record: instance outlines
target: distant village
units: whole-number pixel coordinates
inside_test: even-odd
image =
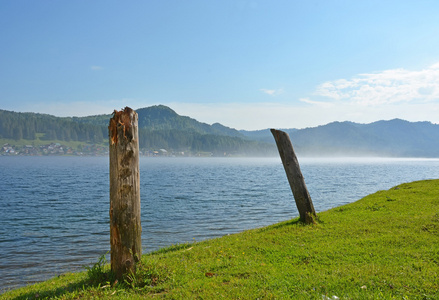
[[[8,144],[4,144],[0,150],[0,155],[19,155],[32,156],[55,155],[63,155],[84,156],[82,155],[91,156],[97,156],[108,155],[108,148],[101,145],[89,144],[82,145],[75,149],[71,147],[66,146],[59,143],[51,143],[44,145],[37,146],[31,145],[17,146]]]
[[[103,145],[89,144],[80,145],[75,149],[59,143],[52,143],[38,146],[30,145],[18,146],[5,143],[0,149],[0,155],[5,156],[64,156],[105,156],[109,154],[109,149]],[[189,152],[171,152],[165,149],[149,150],[144,149],[138,153],[142,156],[160,157],[193,156],[204,157],[214,155],[209,152],[200,152],[193,154]]]

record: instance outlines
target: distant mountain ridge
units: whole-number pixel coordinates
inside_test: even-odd
[[[315,149],[316,144],[334,153],[346,153],[351,154],[360,153],[372,155],[394,156],[407,157],[439,157],[439,125],[433,124],[429,122],[410,122],[399,119],[395,119],[387,121],[379,121],[368,124],[360,124],[349,122],[336,122],[323,126],[303,130],[296,132],[293,136],[297,139],[302,151],[312,153]]]
[[[368,124],[362,124],[351,122],[334,122],[316,127],[301,129],[282,129],[289,134],[297,154],[305,156],[364,156],[439,157],[439,125],[428,122],[410,122],[399,119],[385,121],[379,121]],[[278,155],[271,132],[267,129],[256,131],[240,131],[217,123],[210,125],[186,116],[181,116],[169,107],[162,105],[136,109],[139,120],[140,147],[146,149],[164,149],[189,153],[203,152],[210,152],[216,155],[232,154],[245,155]],[[0,139],[21,139],[32,140],[38,138],[42,140],[79,141],[90,143],[107,143],[108,131],[107,127],[111,114],[82,117],[61,118],[48,115],[32,113],[19,113],[0,110]]]
[[[439,125],[428,122],[411,122],[399,119],[395,119],[386,121],[382,120],[368,124],[361,124],[347,121],[343,122],[335,122],[311,128],[284,130],[289,133],[294,148],[300,154],[311,156],[338,156],[342,155],[357,156],[430,157],[439,157]],[[258,131],[255,139],[262,141],[268,142],[273,139],[268,129],[262,131]],[[250,132],[240,131],[246,136],[251,137],[255,135],[255,132]]]

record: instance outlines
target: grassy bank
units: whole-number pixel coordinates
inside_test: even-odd
[[[294,220],[207,241],[174,246],[144,256],[136,276],[124,283],[114,283],[108,268],[102,261],[83,273],[66,274],[45,282],[5,293],[0,295],[1,299],[40,299],[56,297],[63,299],[92,298],[133,299],[142,298],[191,299],[322,299],[376,299],[439,299],[439,179],[403,184],[386,191],[379,191],[354,203],[319,213],[317,225],[306,226]]]

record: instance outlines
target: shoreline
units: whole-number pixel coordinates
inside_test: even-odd
[[[352,203],[340,206],[318,213],[318,223],[312,226],[303,226],[295,219],[214,239],[188,244],[176,245],[143,255],[145,267],[156,269],[156,285],[139,287],[134,290],[121,284],[104,290],[92,284],[77,295],[89,296],[110,297],[113,292],[128,295],[136,290],[152,297],[158,293],[171,297],[203,295],[207,297],[216,291],[230,296],[241,296],[245,299],[260,296],[269,296],[251,287],[255,284],[268,285],[274,297],[284,297],[289,285],[296,286],[294,296],[307,295],[316,300],[323,295],[343,297],[373,297],[381,293],[388,296],[406,295],[414,298],[420,291],[434,297],[438,283],[431,276],[439,271],[439,265],[434,263],[434,253],[428,250],[437,243],[439,238],[435,233],[439,228],[439,214],[435,213],[439,206],[435,198],[439,190],[439,180],[435,179],[401,184],[388,190],[376,192]],[[2,294],[5,298],[33,294],[58,296],[70,294],[67,290],[58,295],[55,289],[62,290],[66,282],[87,282],[87,274],[83,272],[63,276]],[[231,294],[224,287],[224,283],[239,287],[244,294],[237,291]],[[283,284],[275,283],[271,276],[283,282],[282,278],[297,278]],[[292,262],[295,268],[283,269],[286,262]],[[209,289],[202,291],[193,288],[207,284]],[[180,284],[169,286],[172,277]],[[344,281],[355,273],[354,282]],[[423,283],[414,290],[414,282]],[[423,202],[414,201],[421,194]],[[310,282],[305,279],[310,275],[315,279]],[[424,256],[422,262],[414,258]],[[259,281],[260,276],[268,281]],[[414,270],[412,264],[418,265]],[[182,259],[187,262],[181,265]],[[242,277],[241,272],[248,275]],[[413,222],[407,223],[407,218]],[[411,278],[406,277],[410,272]]]

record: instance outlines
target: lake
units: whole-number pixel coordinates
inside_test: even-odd
[[[37,282],[67,272],[83,270],[84,266],[94,264],[101,255],[109,251],[109,157],[0,157],[0,290]],[[143,254],[172,244],[197,241],[217,237],[267,225],[297,217],[298,213],[280,158],[140,158],[141,217]],[[316,211],[321,211],[355,201],[371,193],[410,181],[439,178],[439,159],[340,158],[298,158]]]

